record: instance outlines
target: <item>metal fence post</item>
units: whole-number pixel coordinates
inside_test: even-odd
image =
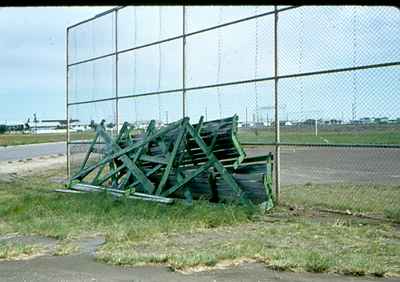
[[[69,65],[68,67],[69,61],[69,28],[67,28],[66,33],[66,128],[66,149],[67,169],[67,178],[69,179],[71,175],[70,174],[70,150],[69,141],[70,143],[69,128],[70,124],[69,119],[69,104],[68,106],[69,100],[69,86],[68,88],[69,80]]]
[[[116,128],[116,136],[118,135],[119,129],[119,107],[118,92],[118,10],[115,10],[115,57],[115,98],[116,96],[115,103],[115,110],[116,114],[115,118]]]
[[[275,189],[276,203],[280,203],[280,128],[278,106],[278,48],[278,33],[277,35],[278,29],[278,14],[277,7],[275,4],[274,9],[274,75],[274,79],[275,113],[275,171]]]
[[[183,34],[182,41],[182,90],[183,88],[182,97],[183,117],[185,117],[186,113],[186,85],[185,81],[186,75],[186,52],[185,48],[186,44],[186,8],[183,4],[182,10],[182,14],[183,18],[182,23],[182,36]]]

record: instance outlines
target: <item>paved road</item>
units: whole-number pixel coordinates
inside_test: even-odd
[[[157,266],[129,267],[121,267],[104,264],[94,261],[94,259],[84,255],[77,256],[41,257],[29,260],[21,261],[0,262],[1,281],[38,281],[42,282],[51,281],[147,281],[254,281],[288,282],[290,281],[297,282],[333,282],[346,281],[369,282],[378,280],[372,278],[356,278],[348,276],[343,276],[331,274],[320,274],[285,272],[279,272],[268,269],[261,264],[250,263],[228,269],[204,272],[187,275],[171,271],[167,267]],[[380,278],[379,281],[385,282],[394,281],[400,281],[397,279],[390,279]]]
[[[282,184],[304,184],[308,182],[317,183],[349,182],[358,183],[374,183],[393,184],[400,185],[400,149],[375,149],[353,148],[313,147],[282,147],[281,154],[281,168]],[[0,148],[0,161],[16,160],[55,154],[64,154],[66,150],[65,142],[52,143],[16,146]],[[245,148],[249,155],[260,154],[266,154],[271,151],[274,152],[274,148],[269,146],[258,146],[256,147]]]
[[[44,156],[46,155],[63,154],[66,152],[66,147],[65,142],[56,142],[52,143],[37,144],[27,145],[20,145],[16,146],[0,147],[0,161],[5,161],[25,159],[30,158]]]

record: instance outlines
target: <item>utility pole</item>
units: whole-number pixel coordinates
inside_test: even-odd
[[[318,126],[317,123],[318,125],[318,121],[316,118],[315,120],[315,136],[318,136]]]
[[[34,120],[33,121],[35,125],[34,130],[35,134],[37,134],[37,124],[38,122],[36,113],[34,113]]]
[[[245,111],[245,117],[246,129],[248,126],[248,110],[246,106]]]

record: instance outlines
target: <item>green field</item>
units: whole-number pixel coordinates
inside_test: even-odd
[[[317,144],[321,143],[326,144],[393,144],[400,145],[400,128],[397,130],[392,129],[382,130],[376,130],[376,129],[357,131],[340,131],[338,132],[330,130],[318,130],[318,136],[315,136],[315,132],[310,129],[309,131],[298,131],[287,129],[280,130],[280,141],[286,143],[308,143]],[[269,130],[259,130],[257,136],[254,131],[249,131],[239,130],[239,138],[241,142],[274,142],[275,135],[273,131]]]
[[[392,126],[388,127],[383,127],[363,128],[360,130],[355,129],[337,128],[337,130],[327,129],[320,129],[317,137],[311,128],[307,130],[302,129],[300,130],[293,128],[281,128],[281,142],[288,143],[334,144],[379,144],[400,145],[400,126]],[[54,134],[0,134],[0,146],[55,142],[63,141],[67,140],[65,134],[56,133]],[[241,142],[264,142],[273,143],[275,136],[273,130],[269,129],[258,130],[256,135],[254,130],[248,130],[239,129],[238,135]],[[88,132],[71,133],[70,140],[80,140],[91,139],[95,136],[93,131],[86,131]]]
[[[309,183],[304,185],[288,185],[281,188],[282,199],[286,204],[304,207],[328,209],[367,215],[372,215],[378,217],[385,217],[394,221],[400,223],[400,206],[397,204],[400,203],[400,185],[377,185],[355,184],[313,184]]]
[[[0,235],[4,236],[13,234],[46,236],[57,239],[57,248],[53,255],[67,255],[76,251],[79,246],[76,242],[88,236],[105,236],[105,244],[99,247],[95,255],[97,260],[107,263],[121,265],[163,264],[175,269],[186,270],[195,267],[213,267],[222,261],[226,262],[247,259],[258,261],[273,269],[280,270],[319,272],[331,272],[356,275],[394,276],[400,275],[400,239],[397,226],[384,221],[370,221],[353,217],[329,214],[321,214],[311,211],[278,207],[268,214],[238,206],[226,204],[212,204],[202,201],[196,201],[192,207],[179,203],[169,206],[153,203],[124,199],[113,200],[107,193],[91,194],[63,194],[52,192],[55,188],[61,188],[61,185],[49,182],[48,178],[63,175],[63,171],[54,170],[42,175],[17,179],[13,182],[0,182]],[[10,244],[0,243],[0,259],[14,259],[42,252],[42,247],[28,244]],[[367,189],[357,203],[357,210],[366,211],[371,210],[371,205],[382,210],[390,196],[399,197],[384,187],[385,197],[377,197],[375,190]],[[298,189],[297,194],[292,194],[288,189],[283,191],[286,198],[294,197],[300,204],[312,195],[320,195],[313,190],[318,189],[332,190],[333,186],[307,187],[291,187]],[[325,192],[312,200],[328,204],[338,194]],[[346,202],[342,208],[348,207]],[[354,189],[347,192],[355,193]],[[355,194],[358,198],[362,193]]]
[[[66,133],[54,133],[32,134],[23,134],[19,133],[17,134],[0,134],[0,146],[22,145],[29,144],[45,143],[52,142],[57,142],[66,141]],[[94,137],[94,132],[74,132],[70,134],[71,140],[90,139]]]

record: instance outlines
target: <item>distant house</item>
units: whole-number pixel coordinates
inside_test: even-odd
[[[315,119],[308,119],[304,121],[303,124],[306,125],[315,125],[316,121]]]
[[[322,123],[326,125],[338,125],[343,124],[343,121],[342,120],[334,119],[329,119],[331,120],[326,120],[322,122],[322,121],[318,123]]]
[[[360,120],[361,125],[362,124],[370,124],[374,122],[374,118],[366,117],[362,118]]]
[[[70,126],[70,131],[75,132],[73,131],[77,132],[81,132],[86,131],[91,129],[90,125],[81,123],[71,123]]]
[[[389,123],[389,118],[387,117],[384,117],[380,118],[375,118],[375,123],[381,124],[385,124]]]
[[[67,124],[66,120],[42,120],[40,121],[28,121],[27,124],[29,127],[29,131],[32,133],[38,134],[49,133],[61,133],[66,132],[66,124]],[[70,120],[70,122],[71,130],[74,131],[75,123],[80,121],[78,120]]]

